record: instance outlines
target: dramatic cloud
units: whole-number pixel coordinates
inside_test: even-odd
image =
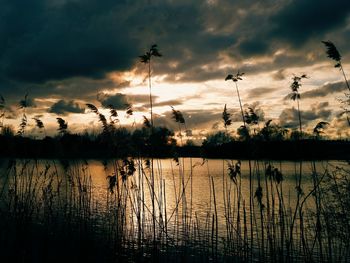
[[[107,108],[111,105],[114,108],[118,110],[122,110],[126,109],[129,104],[129,100],[128,100],[126,95],[125,94],[117,93],[117,94],[109,96],[104,94],[99,96],[99,100],[101,103],[103,107]]]
[[[300,112],[301,116],[302,125],[305,125],[316,120],[328,121],[331,116],[332,112],[332,111],[326,108],[330,105],[329,104],[328,102],[321,102],[323,103],[312,104],[310,110],[305,110]],[[298,109],[292,108],[284,109],[281,113],[279,117],[279,121],[281,126],[288,128],[297,128],[299,125],[299,114],[297,110]]]
[[[131,66],[135,52],[135,41],[129,36],[128,28],[121,26],[125,21],[122,11],[125,6],[117,1],[106,1],[102,2],[93,0],[81,1],[61,1],[56,4],[41,0],[35,0],[28,3],[17,0],[2,3],[0,24],[2,25],[0,31],[4,40],[0,48],[2,55],[0,60],[2,65],[1,69],[4,76],[15,80],[27,82],[37,82],[54,79],[61,79],[74,76],[80,76],[103,77],[105,73],[113,69],[126,69]]]
[[[149,95],[128,95],[120,93],[119,93],[112,95],[107,94],[103,93],[99,93],[101,94],[98,94],[98,99],[101,103],[103,107],[108,108],[111,104],[115,109],[120,110],[125,110],[128,106],[133,104],[136,103],[144,103],[149,101]],[[153,98],[154,100],[158,97],[154,96]]]
[[[138,55],[145,51],[153,41],[157,42],[164,53],[166,60],[157,72],[167,74],[172,70],[174,75],[186,73],[182,80],[215,78],[219,73],[203,69],[202,65],[220,63],[220,56],[226,53],[241,58],[255,56],[268,55],[283,47],[286,40],[293,44],[302,43],[315,36],[322,38],[328,31],[344,26],[350,9],[350,4],[341,0],[330,2],[325,0],[317,1],[266,1],[262,4],[251,1],[218,1],[214,3],[199,1],[139,1],[135,2],[106,0],[102,2],[97,0],[55,1],[33,0],[30,4],[18,0],[2,3],[0,14],[0,31],[4,40],[0,46],[1,78],[28,83],[33,83],[78,77],[103,78],[106,73],[117,70],[129,70],[134,64]],[[337,12],[330,11],[337,7]],[[199,77],[203,73],[208,76]]]
[[[247,95],[248,98],[252,98],[255,99],[265,97],[269,94],[276,90],[274,88],[264,87],[259,87],[249,90],[249,91]]]
[[[316,89],[302,93],[301,92],[301,97],[304,98],[327,97],[326,96],[333,93],[342,92],[346,92],[346,85],[345,83],[341,81],[342,82],[328,83]]]
[[[273,73],[272,76],[273,79],[277,81],[282,80],[284,80],[286,78],[285,73],[285,69],[282,69],[278,70],[279,71]]]
[[[164,106],[175,106],[180,105],[184,102],[182,100],[178,100],[174,99],[175,100],[171,100],[159,102],[154,103],[153,106],[156,106],[154,107],[159,106],[157,107]]]
[[[54,113],[60,115],[65,115],[71,113],[84,113],[85,109],[83,108],[77,103],[72,100],[71,101],[59,100],[59,101],[53,104],[49,110],[50,113]]]
[[[296,0],[294,1],[288,1],[286,5],[281,8],[277,13],[270,18],[272,28],[273,28],[271,36],[274,38],[282,39],[295,46],[299,47],[309,40],[312,39],[319,39],[319,37],[324,37],[326,32],[345,25],[348,16],[350,12],[350,1],[336,0],[332,1],[324,0],[312,1]]]

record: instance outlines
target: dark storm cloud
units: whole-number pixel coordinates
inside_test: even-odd
[[[129,100],[128,100],[126,95],[125,94],[117,93],[117,94],[109,96],[107,95],[101,96],[100,94],[99,100],[101,103],[103,107],[108,108],[111,104],[115,109],[119,110],[123,110],[127,108],[127,105],[129,105]]]
[[[240,55],[243,56],[247,56],[260,55],[265,53],[269,50],[269,46],[268,43],[260,39],[261,40],[254,39],[250,39],[240,43],[239,47]]]
[[[310,98],[321,97],[325,97],[329,94],[340,92],[345,92],[346,90],[346,85],[344,82],[340,81],[341,82],[329,83],[328,83],[316,89],[302,93],[301,94],[301,98]]]
[[[327,32],[342,26],[344,26],[350,11],[350,1],[336,0],[332,1],[326,0],[309,1],[301,0],[296,0],[294,1],[289,1],[287,5],[283,6],[276,14],[270,17],[271,26],[273,29],[271,33],[272,38],[282,39],[296,46],[300,46],[310,39],[315,38],[320,41]]]
[[[61,115],[65,115],[71,113],[84,113],[85,109],[83,108],[77,103],[72,100],[71,101],[59,100],[59,101],[55,103],[50,107],[49,112]]]
[[[120,110],[125,110],[129,105],[137,103],[143,103],[148,102],[149,98],[149,95],[130,95],[119,93],[114,94],[112,95],[101,93],[99,94],[98,95],[98,100],[99,100],[103,107],[108,108],[111,104],[115,109]],[[153,95],[153,99],[157,99],[157,97]],[[141,108],[145,108],[142,105]]]
[[[118,1],[98,1],[94,0],[74,1],[56,1],[56,5],[51,1],[37,0],[26,2],[15,0],[2,3],[0,14],[0,31],[3,39],[1,47],[1,72],[5,77],[19,81],[28,82],[39,82],[52,79],[61,79],[74,76],[102,77],[104,73],[114,69],[127,69],[131,64],[135,55],[135,44],[128,33],[128,29],[120,25],[124,19],[119,11],[123,8],[123,4]]]
[[[277,1],[273,0],[261,1],[231,1],[227,0],[209,1],[188,1],[142,0],[136,1],[116,0],[40,0],[26,1],[14,0],[1,2],[0,15],[0,33],[3,39],[0,43],[0,85],[3,95],[30,92],[34,96],[53,96],[68,99],[91,99],[99,92],[107,88],[116,88],[104,78],[107,73],[117,70],[128,70],[135,66],[138,56],[145,52],[153,43],[157,43],[164,57],[154,62],[154,74],[164,74],[166,81],[180,82],[185,81],[200,82],[208,80],[224,78],[233,68],[223,68],[220,63],[223,56],[227,56],[241,66],[240,70],[251,74],[316,63],[305,58],[304,43],[313,38],[316,42],[306,50],[314,50],[314,45],[322,49],[321,41],[328,32],[345,28],[345,22],[348,17],[350,1],[302,1]],[[253,64],[244,64],[245,58],[254,58],[261,56],[271,57],[273,61]],[[276,79],[283,79],[283,70],[275,74]],[[138,73],[147,69],[144,65],[138,64]],[[286,53],[277,55],[274,53],[280,49],[287,49]],[[326,55],[321,58],[326,61]],[[343,37],[349,38],[350,34]]]
[[[166,56],[166,62],[173,61],[179,64],[177,72],[183,73],[193,68],[199,73],[198,68],[207,63],[216,60],[218,53],[231,45],[232,41],[232,34],[223,35],[206,32],[207,15],[211,7],[201,1],[149,1],[143,0],[135,2],[129,1],[66,0],[57,0],[53,1],[35,0],[29,3],[17,0],[2,3],[0,11],[0,32],[4,41],[0,42],[0,81],[3,93],[12,93],[15,87],[17,94],[30,90],[31,93],[44,96],[61,95],[76,91],[83,95],[82,90],[90,91],[88,86],[82,86],[77,89],[75,80],[94,80],[104,78],[105,74],[114,70],[128,70],[134,65],[138,56],[147,50],[151,44],[157,42]],[[171,68],[162,64],[156,74],[169,73]],[[96,83],[94,92],[98,93],[104,83]],[[63,85],[55,85],[59,82],[64,82]]]
[[[164,1],[113,1],[109,0],[101,2],[96,0],[54,1],[34,0],[30,4],[17,0],[5,3],[0,12],[1,33],[5,40],[1,47],[1,75],[5,78],[25,82],[39,82],[81,76],[96,78],[101,78],[106,73],[112,70],[125,70],[131,67],[142,50],[146,50],[150,44],[158,40],[169,59],[176,58],[183,60],[182,67],[184,71],[198,60],[196,63],[202,64],[211,59],[221,50],[229,45],[233,38],[206,33],[204,26],[205,16],[208,11],[206,5],[196,1],[192,3]]]

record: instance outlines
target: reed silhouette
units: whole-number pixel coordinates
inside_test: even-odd
[[[63,119],[59,117],[55,118],[57,119],[57,122],[59,126],[58,128],[59,134],[63,136],[64,135],[68,133],[68,123]]]
[[[322,122],[318,122],[314,128],[313,131],[314,135],[315,133],[316,139],[319,139],[321,134],[324,133],[324,129],[330,124],[328,122],[320,121]]]
[[[346,85],[349,91],[350,91],[350,87],[345,73],[343,68],[341,60],[341,56],[335,45],[330,41],[322,41],[322,42],[326,47],[327,50],[326,51],[328,57],[336,61],[336,64],[333,66],[340,69],[344,78]],[[340,102],[345,105],[344,110],[347,115],[347,120],[350,127],[350,125],[349,111],[347,107],[348,105],[349,107],[350,95],[346,93],[345,95],[347,99],[344,100],[340,99]]]
[[[300,95],[299,90],[302,84],[301,85],[301,80],[308,77],[304,74],[300,76],[293,76],[291,85],[290,86],[292,93],[291,92],[290,97],[293,101],[297,101],[297,108],[298,112],[299,126],[300,135],[302,138],[303,134],[301,116],[300,105],[299,100],[300,102]]]
[[[246,123],[244,113],[240,96],[238,86],[238,84],[237,84],[239,80],[242,80],[242,77],[245,73],[236,72],[238,73],[236,75],[230,74],[226,76],[225,81],[230,80],[232,80],[235,84],[236,89],[239,102],[241,113],[243,124],[243,125],[246,129]]]
[[[226,133],[229,131],[227,131],[228,125],[229,127],[232,123],[232,121],[230,117],[231,117],[231,115],[227,110],[226,105],[225,103],[224,109],[222,114],[222,118],[223,120]]]
[[[17,135],[22,136],[24,135],[26,126],[27,126],[27,121],[28,121],[26,113],[26,109],[28,106],[28,94],[26,94],[23,100],[20,100],[19,105],[20,109],[22,109],[22,116],[18,131],[17,130]]]
[[[327,50],[326,49],[327,56],[337,62],[336,63],[336,64],[333,66],[340,69],[342,73],[346,84],[349,91],[350,91],[350,87],[346,76],[342,65],[341,56],[335,45],[330,41],[322,41],[322,42],[325,46]]]
[[[152,66],[151,68],[152,57],[162,57],[162,55],[158,50],[158,46],[155,44],[153,44],[147,52],[139,57],[140,58],[140,62],[148,65],[148,79],[149,93],[150,109],[150,113],[151,119],[150,117],[151,123],[150,121],[152,127],[154,125],[153,114],[153,109],[152,90]]]

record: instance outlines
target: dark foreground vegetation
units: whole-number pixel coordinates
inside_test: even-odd
[[[199,209],[194,204],[193,166],[185,167],[182,158],[176,167],[179,171],[167,177],[160,168],[163,161],[154,159],[129,158],[113,161],[114,173],[106,176],[105,185],[101,188],[94,185],[89,163],[80,161],[30,160],[2,160],[0,179],[0,252],[2,262],[203,262],[348,262],[350,254],[350,200],[349,196],[350,182],[350,171],[344,166],[325,165],[321,170],[313,162],[303,163],[311,169],[306,174],[302,173],[303,162],[295,162],[295,192],[285,184],[284,172],[279,163],[268,161],[247,161],[248,168],[243,173],[240,161],[223,162],[223,176],[215,179],[209,172],[209,163],[203,162],[201,166],[208,166],[208,178],[201,183],[207,187],[207,196],[210,202]]]

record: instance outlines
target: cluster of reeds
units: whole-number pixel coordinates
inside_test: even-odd
[[[57,255],[57,247],[79,259],[89,257],[95,262],[102,258],[109,262],[126,258],[136,261],[167,259],[176,262],[183,260],[206,261],[210,259],[220,261],[232,260],[241,261],[279,262],[283,261],[294,262],[346,262],[349,255],[348,227],[349,207],[348,189],[349,185],[349,171],[339,167],[326,167],[319,172],[314,162],[310,162],[309,174],[295,162],[296,193],[284,185],[283,167],[278,163],[259,161],[231,161],[223,164],[222,178],[213,177],[210,170],[210,161],[193,164],[191,159],[182,159],[172,162],[171,174],[163,174],[162,160],[154,160],[153,182],[149,160],[140,158],[110,161],[106,168],[106,183],[102,188],[94,185],[89,165],[83,162],[27,161],[9,161],[2,164],[0,200],[1,204],[1,251],[5,258],[13,256],[19,261],[26,257],[33,262],[42,262]],[[193,191],[193,175],[198,166],[207,169],[207,181],[201,182],[207,189],[208,205],[199,210],[197,205],[193,205],[193,200],[198,200]],[[302,172],[304,180],[310,180],[305,189],[298,178]]]

